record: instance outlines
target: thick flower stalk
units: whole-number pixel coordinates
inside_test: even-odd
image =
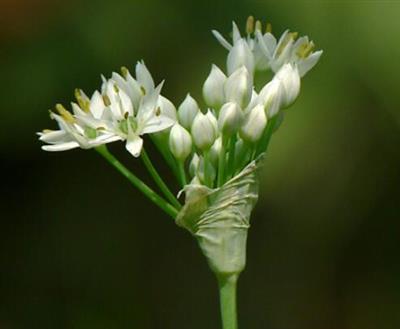
[[[59,103],[50,115],[58,124],[59,130],[45,130],[39,134],[39,139],[46,143],[42,148],[48,151],[62,151],[80,147],[84,149],[94,148],[153,202],[175,219],[176,223],[190,232],[196,239],[220,285],[221,312],[224,329],[237,329],[236,308],[236,282],[246,263],[246,243],[251,213],[258,198],[258,183],[257,172],[272,135],[276,131],[283,119],[283,113],[299,96],[301,79],[318,61],[323,51],[314,51],[314,43],[306,37],[298,37],[297,33],[285,31],[278,40],[272,35],[269,23],[262,32],[262,23],[249,16],[246,26],[246,34],[242,36],[237,26],[233,22],[232,43],[228,42],[218,31],[212,31],[216,38],[228,51],[225,71],[214,64],[202,87],[205,108],[189,94],[178,107],[161,94],[163,82],[157,85],[143,62],[136,64],[135,79],[126,68],[121,68],[121,74],[114,73],[107,79],[103,77],[102,86],[89,97],[82,90],[76,90],[71,112]],[[105,145],[117,141],[123,141],[128,152],[135,158],[140,157],[161,194],[146,184],[113,156]],[[152,163],[146,151],[145,134],[155,144],[180,183],[181,191],[172,192],[165,183]],[[256,72],[268,70],[273,73],[273,78],[257,89],[254,84]],[[183,206],[177,199],[182,192],[185,197]]]

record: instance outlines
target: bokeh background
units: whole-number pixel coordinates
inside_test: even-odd
[[[399,99],[400,47],[400,1],[244,1],[130,0],[99,1],[1,0],[0,5],[1,192],[0,263],[0,329],[117,329],[138,328],[143,329],[220,328],[216,283],[193,239],[148,201],[94,152],[78,150],[54,154],[42,152],[34,132],[56,126],[48,118],[47,110],[57,102],[69,103],[77,86],[90,92],[99,87],[101,73],[108,75],[122,65],[130,67],[143,58],[157,80],[166,79],[164,94],[176,103],[181,102],[188,91],[200,101],[202,83],[208,74],[212,62],[224,67],[225,52],[213,38],[210,31],[214,27],[227,35],[234,18],[242,27],[249,13],[272,23],[274,32],[279,35],[287,27],[309,35],[325,52],[320,63],[303,81],[301,97],[288,112],[280,129],[274,136],[262,175],[263,182],[258,205],[253,215],[248,247],[248,265],[239,282],[239,305],[240,327],[246,329],[400,329],[400,153],[400,103]],[[139,163],[125,154],[122,143],[111,147],[138,175],[147,175]],[[172,175],[153,151],[153,156],[164,177],[173,184]]]

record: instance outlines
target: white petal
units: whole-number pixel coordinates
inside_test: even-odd
[[[97,119],[101,118],[102,115],[105,108],[104,102],[102,97],[100,93],[97,91],[95,91],[92,96],[90,103],[90,110],[94,117]]]
[[[214,36],[221,45],[229,51],[232,47],[232,46],[218,31],[214,30],[212,30],[212,32]]]
[[[138,62],[136,66],[136,78],[139,83],[140,84],[144,87],[147,93],[154,89],[155,84],[153,79],[149,71],[145,65],[144,62]]]
[[[40,140],[46,143],[51,143],[49,144],[64,142],[68,141],[68,135],[65,131],[61,130],[56,130],[58,131],[54,131],[44,132],[46,133],[40,132],[39,135],[40,135],[39,140]]]
[[[48,151],[54,152],[59,151],[64,151],[76,148],[80,147],[78,146],[80,145],[76,142],[73,141],[65,143],[52,145],[43,145],[42,148],[43,150]]]
[[[241,39],[241,35],[236,23],[234,22],[232,22],[232,36],[234,46],[235,44],[235,43]]]
[[[323,52],[324,51],[320,50],[313,53],[308,57],[302,61],[299,62],[298,68],[300,76],[302,77],[310,70],[315,66]]]
[[[161,116],[155,116],[151,118],[147,121],[145,125],[142,129],[140,133],[143,134],[149,134],[161,131],[166,129],[172,126],[175,122],[175,121],[165,116],[159,115]]]
[[[137,135],[135,134],[131,134],[128,138],[126,144],[126,149],[135,157],[139,157],[143,146],[143,139]]]

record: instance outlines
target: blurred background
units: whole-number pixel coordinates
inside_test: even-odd
[[[214,28],[227,35],[234,19],[242,28],[249,13],[272,23],[274,33],[278,35],[287,27],[310,36],[325,52],[320,62],[303,81],[301,97],[287,113],[284,123],[273,138],[263,171],[260,198],[253,216],[248,245],[248,265],[239,282],[239,307],[240,329],[400,329],[400,152],[400,103],[399,99],[400,45],[400,1],[239,1],[131,0],[97,1],[0,0],[0,10],[1,182],[0,271],[0,329],[119,329],[138,328],[143,329],[220,328],[216,282],[192,237],[156,208],[94,152],[78,150],[49,154],[41,151],[35,132],[56,126],[48,117],[48,109],[58,102],[69,104],[76,86],[90,92],[99,87],[101,73],[108,75],[123,65],[133,68],[137,60],[144,59],[157,81],[166,78],[164,94],[179,105],[188,91],[201,101],[201,86],[208,74],[212,62],[223,67],[226,52],[212,37],[210,30]],[[121,143],[111,147],[137,175],[146,175],[140,163],[126,155]],[[164,177],[173,184],[172,175],[153,151],[153,156]]]

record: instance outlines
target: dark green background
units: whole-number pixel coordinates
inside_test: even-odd
[[[320,62],[303,81],[301,97],[288,112],[283,125],[273,139],[263,173],[260,198],[252,219],[248,248],[248,265],[239,282],[240,329],[400,329],[400,186],[400,103],[399,99],[400,47],[400,1],[394,1],[131,1],[58,1],[10,0],[0,2],[1,197],[0,260],[0,329],[180,329],[220,328],[216,283],[193,239],[133,188],[93,151],[77,150],[52,154],[41,151],[35,133],[43,128],[55,128],[46,111],[57,102],[70,102],[75,86],[91,92],[100,85],[100,72],[108,75],[122,65],[132,67],[142,57],[157,80],[166,79],[164,94],[176,103],[181,102],[188,91],[200,100],[201,86],[213,62],[223,67],[226,51],[213,40],[210,30],[215,27],[226,35],[234,18],[242,27],[249,13],[271,22],[275,33],[279,34],[287,27],[309,35],[325,52]],[[140,163],[126,154],[121,143],[111,147],[140,176],[146,175]],[[172,175],[153,151],[153,156],[164,177],[172,182]]]

